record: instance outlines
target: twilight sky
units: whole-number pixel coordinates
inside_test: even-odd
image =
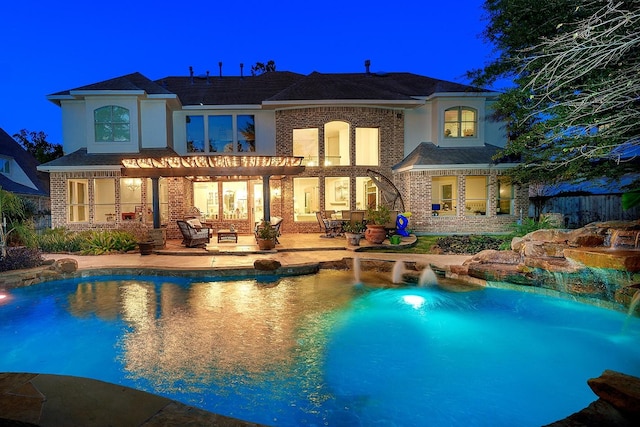
[[[244,74],[248,75],[253,64],[273,59],[278,70],[308,74],[314,71],[327,73],[364,72],[364,60],[371,59],[371,72],[408,72],[468,84],[463,75],[469,69],[481,67],[490,59],[491,47],[483,43],[480,35],[486,23],[483,19],[482,0],[462,0],[455,2],[440,2],[425,0],[394,2],[378,0],[327,0],[221,1],[111,0],[107,2],[80,0],[12,0],[0,4],[0,91],[3,101],[0,105],[0,127],[12,135],[23,129],[46,132],[51,143],[62,143],[60,108],[45,99],[50,94],[138,71],[150,79],[189,74],[189,66],[193,66],[196,75],[219,75],[218,62],[223,62],[223,75],[240,75],[239,64],[244,62]]]

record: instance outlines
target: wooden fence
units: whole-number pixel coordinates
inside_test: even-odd
[[[622,210],[621,194],[608,194],[606,195],[588,195],[554,196],[545,201],[541,209],[541,213],[561,213],[564,218],[564,226],[567,228],[579,228],[592,222],[601,221],[624,220],[635,220],[640,219],[640,207],[635,207],[628,210]],[[530,216],[535,216],[535,209],[532,203],[529,210]]]

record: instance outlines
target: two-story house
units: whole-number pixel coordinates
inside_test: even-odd
[[[516,214],[526,203],[526,194],[510,183],[507,173],[512,164],[494,162],[492,157],[507,141],[502,127],[488,118],[496,94],[469,86],[408,73],[371,73],[368,60],[362,73],[325,74],[316,72],[307,75],[276,71],[253,76],[222,74],[190,75],[150,80],[139,72],[47,96],[62,109],[64,156],[39,167],[51,175],[53,225],[73,229],[139,227],[166,227],[168,237],[179,237],[176,222],[198,209],[204,219],[222,229],[232,224],[241,232],[251,232],[254,222],[269,216],[284,217],[283,232],[318,232],[315,211],[363,210],[384,200],[385,193],[396,192],[404,210],[412,212],[409,228],[416,232],[452,233],[502,231],[515,220]]]

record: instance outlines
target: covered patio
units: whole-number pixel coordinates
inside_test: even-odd
[[[249,230],[253,228],[252,224],[265,218],[271,218],[272,214],[271,206],[272,192],[270,181],[302,173],[306,169],[302,164],[302,157],[288,156],[240,156],[236,155],[210,156],[195,155],[197,156],[175,156],[142,158],[136,157],[122,159],[121,177],[125,178],[146,179],[151,180],[151,210],[154,229],[159,229],[164,222],[170,237],[176,237],[176,221],[185,219],[188,210],[194,207],[193,190],[173,196],[179,198],[178,203],[168,203],[169,209],[166,222],[161,220],[160,197],[160,178],[180,178],[190,181],[192,186],[196,183],[217,182],[246,182],[261,181],[261,194],[255,199],[260,200],[259,206],[248,205],[243,207],[244,215],[230,219],[215,213],[215,218],[220,218],[220,224],[211,226],[213,230],[230,227],[223,220],[233,219],[241,224],[240,229]],[[214,205],[218,210],[221,204],[216,191]],[[243,197],[247,199],[246,188]]]
[[[283,233],[279,238],[280,242],[273,250],[263,251],[259,250],[254,234],[239,234],[237,243],[231,242],[218,243],[214,236],[204,248],[188,248],[183,245],[180,239],[168,239],[164,248],[154,250],[153,253],[160,255],[213,255],[217,254],[224,255],[236,255],[266,253],[329,251],[346,250],[356,252],[369,250],[382,247],[407,247],[416,243],[416,236],[403,237],[400,245],[392,245],[387,238],[382,245],[372,244],[364,239],[360,240],[360,246],[349,246],[345,237],[338,237],[329,239],[320,237],[323,233]]]

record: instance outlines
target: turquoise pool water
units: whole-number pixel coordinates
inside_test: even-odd
[[[106,277],[61,281],[8,291],[0,301],[0,372],[39,372],[89,377],[150,391],[211,411],[269,425],[286,426],[540,426],[568,416],[597,399],[585,382],[608,368],[640,377],[640,319],[557,298],[497,289],[453,293],[440,287],[379,289],[366,286],[378,278],[362,274],[363,285],[354,285],[352,273],[324,271],[314,276],[288,278],[260,283],[253,280],[218,281],[159,277]]]

